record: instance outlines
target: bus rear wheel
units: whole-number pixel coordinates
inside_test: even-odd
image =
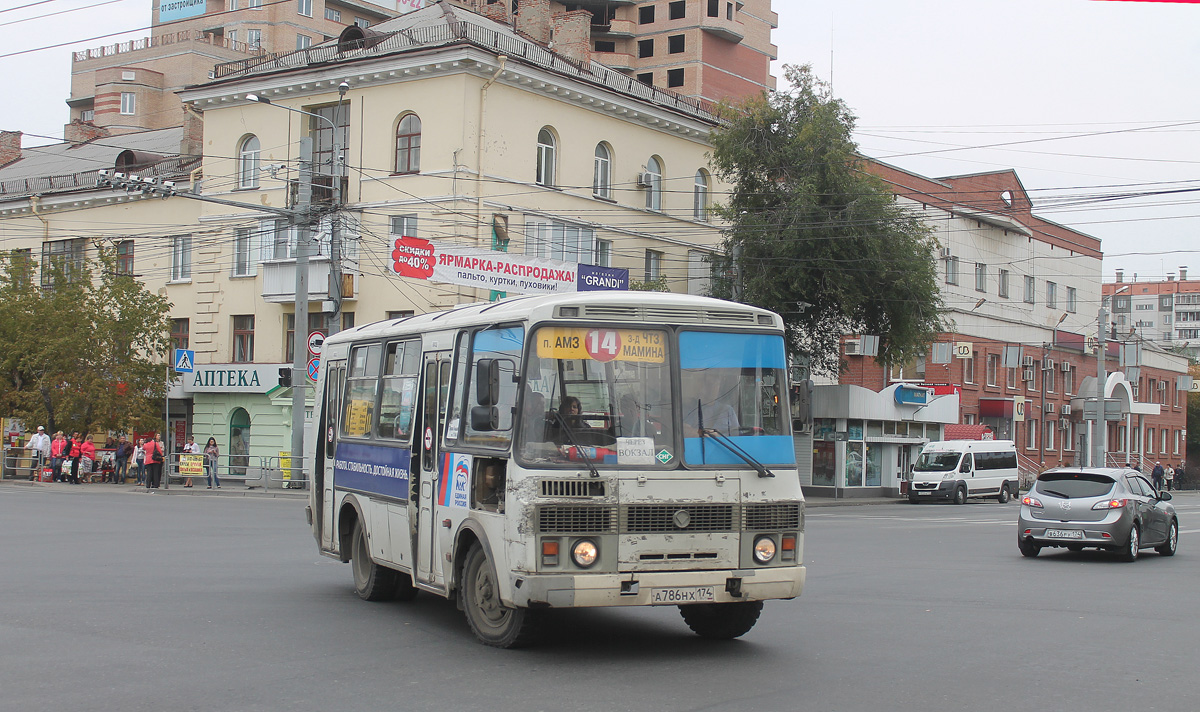
[[[526,608],[515,608],[504,605],[501,600],[496,571],[479,544],[474,543],[468,553],[464,564],[461,594],[466,618],[473,632],[481,642],[494,647],[505,648],[523,647],[532,642],[535,633],[537,613]]]
[[[739,637],[751,630],[757,621],[763,608],[763,602],[758,601],[681,605],[679,609],[682,617],[692,631],[702,637],[714,640],[726,640]]]
[[[360,598],[370,601],[388,600],[394,596],[399,584],[398,578],[400,574],[394,570],[378,565],[371,559],[365,532],[360,522],[355,522],[352,538],[351,560],[355,591]]]

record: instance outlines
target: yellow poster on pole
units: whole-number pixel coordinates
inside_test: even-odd
[[[291,453],[287,451],[279,451],[279,457],[280,469],[282,473],[282,480],[291,480]]]

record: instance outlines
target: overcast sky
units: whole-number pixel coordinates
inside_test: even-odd
[[[1161,278],[1187,264],[1200,275],[1200,4],[1069,0],[773,0],[781,22],[774,36],[781,57],[775,72],[782,79],[782,63],[809,64],[859,116],[857,137],[864,154],[930,177],[1014,168],[1043,216],[1103,239],[1105,279],[1118,267],[1143,279]],[[54,0],[7,11],[39,0],[0,0],[0,129],[26,132],[26,145],[60,140],[67,113],[71,51],[113,43],[122,38],[99,36],[134,29],[130,37],[146,36],[152,0]],[[23,54],[9,54],[67,42],[68,46]],[[17,22],[47,13],[63,14]]]

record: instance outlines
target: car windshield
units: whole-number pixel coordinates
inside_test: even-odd
[[[913,469],[918,472],[947,472],[955,469],[961,456],[961,452],[930,452],[922,453]]]
[[[1100,497],[1109,493],[1115,484],[1115,480],[1106,475],[1080,472],[1055,472],[1042,474],[1035,484],[1035,492],[1062,498],[1079,498]]]

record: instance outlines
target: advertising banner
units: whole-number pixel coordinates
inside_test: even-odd
[[[418,238],[402,237],[395,240],[391,255],[393,271],[400,276],[500,291],[530,294],[551,294],[602,289],[628,289],[628,271],[590,266],[584,271],[584,265],[477,248],[446,247]],[[589,280],[585,286],[580,286],[583,278]]]
[[[205,455],[201,454],[185,453],[180,455],[179,468],[179,475],[189,477],[199,477],[204,475],[204,463]]]
[[[206,10],[207,0],[161,0],[159,4],[159,23],[171,22],[203,15]]]

